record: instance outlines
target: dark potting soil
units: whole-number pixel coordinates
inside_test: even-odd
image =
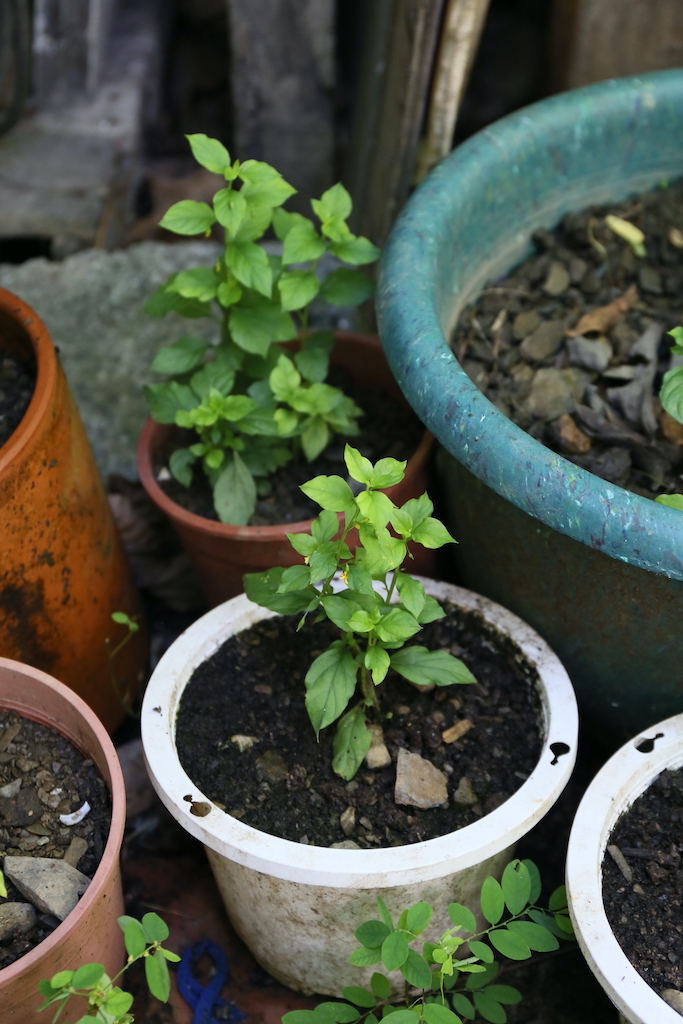
[[[346,441],[358,449],[373,463],[385,456],[406,461],[418,447],[424,428],[407,407],[380,389],[366,390],[360,389],[338,372],[330,373],[330,383],[343,389],[364,412],[359,421],[359,434],[347,437],[336,436],[327,448],[312,462],[307,462],[303,457],[290,461],[269,479],[271,492],[258,500],[255,514],[250,521],[250,526],[264,526],[296,522],[312,518],[319,513],[320,508],[300,491],[300,485],[318,475],[347,475],[343,454]],[[171,477],[167,470],[157,482],[170,498],[187,510],[207,518],[217,520],[211,488],[201,468],[195,468],[191,486],[186,488]],[[165,467],[174,448],[191,443],[194,436],[185,431],[182,443],[178,441],[178,436],[164,449],[159,452],[155,468],[156,476]]]
[[[537,252],[506,276],[492,283],[462,315],[453,338],[454,353],[471,379],[502,412],[545,445],[598,476],[649,498],[661,493],[682,492],[683,427],[664,412],[657,397],[664,372],[671,367],[669,330],[683,321],[683,184],[635,196],[612,206],[596,206],[565,216],[555,232],[539,231],[532,237]],[[646,256],[639,259],[628,243],[605,226],[605,214],[614,214],[644,231]],[[599,314],[591,322],[581,319],[593,310]]]
[[[110,827],[111,803],[106,785],[91,761],[87,759],[67,740],[54,731],[11,712],[0,712],[0,853],[6,856],[0,860],[0,868],[14,856],[65,859],[85,875],[92,878],[101,859]],[[0,939],[0,969],[4,968],[32,949],[61,923],[58,919],[38,910],[34,927],[24,935],[14,932]],[[7,903],[30,903],[5,876],[7,899],[0,897],[0,908]],[[59,817],[78,811],[86,801],[91,808],[79,822],[68,826]]]
[[[619,820],[610,838],[609,847],[617,847],[627,866],[621,868],[608,852],[603,863],[603,897],[606,914],[617,939],[629,960],[646,982],[658,993],[667,988],[683,991],[683,769],[663,771]]]
[[[541,750],[539,704],[534,684],[535,674],[518,650],[489,629],[478,616],[446,605],[447,617],[422,628],[419,642],[431,649],[443,648],[463,659],[478,680],[477,684],[445,687],[422,693],[392,672],[378,689],[380,708],[373,721],[381,725],[392,762],[388,767],[372,772],[363,764],[354,779],[347,783],[331,771],[333,727],[323,730],[318,744],[304,705],[304,676],[313,658],[324,650],[337,631],[329,623],[309,624],[295,634],[298,617],[273,617],[231,638],[195,672],[183,695],[177,721],[176,738],[180,759],[189,776],[221,809],[263,831],[303,843],[326,847],[349,839],[362,848],[385,847],[414,843],[440,836],[471,823],[507,800],[522,784],[538,762]],[[397,753],[401,747],[432,762],[448,778],[448,806],[422,810],[394,803]],[[473,724],[453,743],[443,741],[443,732],[464,719]],[[344,832],[339,818],[352,807],[356,822]],[[252,745],[243,750],[231,737],[256,737]]]
[[[21,421],[30,403],[35,387],[35,372],[22,360],[8,353],[3,353],[0,349],[0,448],[8,440]]]

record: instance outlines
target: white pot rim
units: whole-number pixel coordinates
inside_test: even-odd
[[[566,785],[575,762],[578,731],[578,712],[574,693],[565,669],[545,642],[522,620],[488,599],[452,585],[423,579],[427,592],[482,615],[489,622],[511,635],[527,660],[538,671],[545,729],[542,754],[536,768],[516,793],[494,811],[458,831],[420,843],[378,850],[341,850],[304,845],[261,832],[218,809],[187,776],[177,756],[174,734],[178,704],[185,686],[195,668],[210,656],[229,635],[273,615],[241,595],[208,612],[183,633],[159,662],[148,685],[141,712],[142,737],[149,773],[161,800],[188,832],[215,851],[258,871],[291,881],[336,887],[379,888],[424,881],[467,868],[511,846],[547,813]],[[203,818],[191,813],[192,802],[208,803],[212,808]],[[555,743],[566,745],[568,751],[557,758],[551,748]]]
[[[580,947],[591,968],[612,1001],[626,1018],[635,1024],[681,1024],[681,1015],[667,1004],[641,977],[629,961],[615,937],[604,910],[602,891],[602,865],[610,835],[618,819],[665,769],[683,765],[683,713],[654,725],[620,748],[602,768],[586,791],[575,817],[569,840],[566,873],[570,913]],[[654,747],[650,752],[637,749],[642,743],[655,738]]]

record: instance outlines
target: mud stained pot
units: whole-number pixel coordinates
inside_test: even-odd
[[[683,786],[683,769],[669,769],[659,776],[620,819],[610,837],[603,869],[603,899],[608,920],[621,947],[642,978],[657,992],[673,989],[682,994],[679,1006],[683,1007]]]
[[[296,633],[300,616],[270,618],[233,637],[195,671],[183,695],[177,722],[176,740],[180,759],[188,775],[217,806],[255,828],[297,842],[326,847],[349,839],[362,849],[421,842],[459,829],[501,805],[529,776],[540,756],[542,719],[534,669],[478,616],[446,604],[446,617],[422,628],[419,641],[430,649],[444,649],[463,659],[477,680],[477,684],[439,687],[423,694],[392,672],[378,689],[379,708],[370,712],[370,721],[388,751],[373,772],[366,761],[349,783],[331,769],[333,727],[323,730],[318,743],[304,704],[304,675],[313,660],[339,635],[330,623],[308,623]],[[396,764],[400,748],[420,756],[441,771],[448,789],[447,805],[424,809],[395,802]],[[370,765],[377,756],[374,750],[369,755]]]
[[[555,231],[535,231],[531,240],[537,253],[502,277],[490,282],[476,301],[463,312],[453,337],[453,350],[466,373],[500,411],[548,447],[600,477],[646,497],[683,490],[680,471],[683,458],[683,427],[662,409],[658,397],[663,375],[672,365],[670,329],[681,323],[683,270],[683,182],[654,190],[609,206],[594,206],[565,215]],[[643,241],[635,248],[609,224],[622,231],[634,227],[642,232]]]
[[[341,389],[354,400],[363,413],[359,420],[359,434],[347,437],[336,436],[315,460],[308,462],[300,456],[279,469],[269,478],[267,492],[259,496],[254,514],[249,522],[249,526],[268,526],[310,519],[317,514],[318,506],[301,492],[300,485],[318,475],[347,475],[343,454],[345,441],[349,442],[374,463],[385,456],[407,461],[417,449],[424,435],[424,427],[404,404],[389,395],[381,388],[364,389],[356,385],[345,373],[332,371],[329,384]],[[190,488],[185,487],[169,475],[168,462],[173,450],[191,443],[197,436],[177,428],[175,433],[155,455],[155,470],[158,482],[165,494],[184,509],[206,518],[216,520],[212,490],[201,467],[195,467]]]
[[[35,371],[28,362],[14,354],[2,351],[2,339],[0,336],[0,447],[7,441],[23,417],[31,400],[35,385]]]
[[[7,897],[0,897],[0,970],[30,951],[59,925],[65,905],[88,885],[101,861],[111,822],[111,801],[104,781],[90,759],[85,758],[69,741],[54,731],[13,712],[0,712],[0,856],[0,868],[4,869]],[[48,897],[42,891],[42,879],[37,882],[38,897],[35,907],[30,895],[36,885],[32,864],[44,857],[67,864],[63,877]],[[61,878],[61,866],[56,866],[55,873]],[[74,868],[83,876],[80,880],[73,873]]]

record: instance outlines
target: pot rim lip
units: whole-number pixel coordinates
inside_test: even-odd
[[[209,519],[187,510],[168,497],[156,480],[153,469],[153,455],[170,425],[158,423],[148,416],[140,433],[137,448],[137,467],[140,480],[148,496],[167,516],[181,527],[228,539],[255,542],[266,542],[279,540],[287,533],[309,532],[312,518],[293,522],[263,526],[236,526]],[[425,428],[421,436],[419,444],[407,460],[406,475],[418,470],[426,461],[433,444],[433,435]],[[336,339],[360,342],[382,352],[381,344],[377,335],[366,334],[361,332],[339,330],[334,332]],[[400,484],[384,490],[389,497],[400,488]]]
[[[377,297],[377,313],[380,335],[393,372],[413,407],[445,448],[483,482],[547,526],[616,559],[669,578],[683,580],[683,520],[671,514],[676,511],[602,479],[547,448],[506,417],[468,378],[449,347],[437,311],[435,270],[439,257],[441,224],[459,216],[453,209],[456,182],[460,202],[474,203],[471,188],[486,187],[482,166],[495,155],[517,174],[516,155],[522,143],[535,146],[537,152],[552,152],[567,124],[576,127],[575,138],[588,136],[587,126],[601,114],[621,117],[628,135],[646,132],[651,112],[675,95],[680,99],[683,71],[674,69],[609,80],[555,95],[508,115],[472,136],[441,162],[411,196],[394,225],[381,260]],[[506,466],[517,464],[533,468],[527,504]],[[496,452],[490,456],[480,438],[495,433]],[[618,109],[618,95],[631,94],[633,110]],[[429,375],[438,377],[439,391],[430,390]],[[579,517],[567,506],[568,498],[583,511]],[[544,205],[538,202],[538,220],[542,221]]]
[[[578,731],[578,714],[575,696],[566,672],[546,643],[523,621],[490,600],[449,584],[421,579],[430,593],[443,596],[467,609],[478,612],[504,632],[512,631],[516,644],[538,672],[546,735],[540,760],[524,784],[497,809],[458,831],[419,843],[394,848],[371,850],[342,850],[304,845],[264,833],[219,810],[187,776],[176,753],[174,726],[178,703],[191,672],[234,631],[226,626],[227,616],[240,616],[239,629],[275,614],[251,603],[244,594],[220,605],[195,622],[164,655],[150,679],[141,710],[142,741],[149,774],[161,800],[186,830],[205,845],[243,865],[286,880],[337,887],[375,888],[428,880],[469,867],[513,845],[552,806],[566,784],[575,763]],[[190,813],[193,803],[207,803],[212,809],[203,818]],[[550,749],[554,743],[566,744],[569,751],[558,759]]]
[[[102,897],[113,871],[118,872],[119,854],[125,828],[126,814],[125,787],[122,771],[112,740],[101,722],[87,704],[71,689],[47,673],[11,659],[0,657],[0,672],[5,669],[28,675],[54,692],[66,703],[70,704],[92,731],[99,744],[111,778],[110,793],[112,808],[110,827],[101,860],[89,885],[75,907],[50,935],[13,963],[0,970],[0,989],[17,975],[36,966],[57,947],[68,933],[78,928],[81,921]],[[32,719],[59,732],[83,753],[91,754],[79,747],[78,743],[61,728],[59,722],[42,720],[40,716]],[[8,709],[30,718],[29,709],[19,701],[11,704]],[[0,697],[0,708],[8,707]]]
[[[665,769],[683,766],[683,714],[678,714],[653,725],[622,746],[599,771],[584,794],[576,814],[569,838],[566,866],[566,881],[570,914],[579,944],[589,965],[612,1001],[627,1018],[648,1024],[680,1024],[681,1018],[637,972],[618,943],[605,912],[602,893],[602,864],[611,833],[618,819]],[[655,738],[654,747],[650,752],[637,750],[642,741]]]
[[[55,391],[58,372],[58,364],[56,352],[45,324],[29,305],[13,293],[0,287],[0,310],[17,320],[25,331],[32,346],[36,363],[36,378],[33,394],[23,417],[4,445],[0,446],[0,475],[16,459],[30,442],[44,420]]]

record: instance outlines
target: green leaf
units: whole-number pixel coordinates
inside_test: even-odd
[[[197,407],[197,400],[191,388],[186,385],[182,385],[175,381],[170,381],[162,383],[147,385],[144,389],[151,417],[157,422],[164,424],[170,424],[175,423],[176,413],[183,410],[189,411]]]
[[[394,506],[390,499],[382,491],[366,490],[360,492],[356,498],[357,505],[363,517],[368,520],[378,529],[385,528],[392,514]]]
[[[267,164],[253,160],[248,160],[241,164],[239,174],[244,183],[241,192],[255,205],[270,207],[278,207],[297,191],[284,180],[280,174]]]
[[[95,986],[105,973],[105,969],[103,965],[98,963],[90,963],[80,966],[74,973],[70,984],[75,988],[79,989],[84,988],[89,989]]]
[[[349,587],[358,593],[370,596],[375,593],[373,586],[372,575],[358,562],[348,564],[347,569],[346,568]]]
[[[491,1024],[504,1024],[507,1020],[507,1016],[505,1011],[499,1002],[491,997],[487,991],[476,991],[473,996],[476,1009],[483,1018]]]
[[[528,921],[510,921],[507,926],[509,930],[519,935],[532,951],[543,952],[553,951],[559,948],[559,943],[556,937],[552,934],[542,925]]]
[[[219,223],[227,229],[229,239],[234,240],[247,214],[248,205],[244,196],[230,187],[219,191],[214,196],[213,202],[215,213]]]
[[[530,877],[531,885],[531,889],[529,897],[529,902],[533,904],[537,902],[541,894],[542,886],[540,873],[534,862],[525,858],[522,862],[526,867]]]
[[[406,1009],[393,1007],[387,1007],[384,1009],[391,1010],[392,1024],[417,1024],[421,1020],[421,1016],[419,1010]],[[385,1017],[387,1014],[383,1014]]]
[[[317,294],[320,287],[320,282],[314,273],[303,270],[284,271],[278,281],[278,287],[281,297],[282,309],[290,311],[298,310],[308,305]]]
[[[278,593],[288,593],[292,591],[298,591],[308,587],[311,582],[311,571],[309,567],[305,565],[296,565],[284,569],[279,587],[278,588]]]
[[[557,913],[554,917],[555,922],[559,929],[563,934],[564,938],[570,937],[574,935],[573,925],[568,915]]]
[[[353,694],[356,686],[357,666],[353,657],[343,641],[339,640],[333,642],[329,649],[315,659],[311,665],[305,678],[307,711],[316,733],[336,720],[342,714]]]
[[[302,224],[312,224],[309,219],[298,213],[286,211],[279,207],[273,210],[272,224],[276,236],[280,241],[284,241],[286,237],[293,227]]]
[[[362,265],[371,263],[378,259],[382,252],[367,239],[361,236],[355,236],[351,235],[340,242],[331,242],[330,249],[335,256],[347,263],[355,265]]]
[[[310,602],[310,595],[299,591],[280,594],[278,590],[284,572],[283,568],[274,568],[262,573],[244,574],[243,583],[247,597],[254,603],[284,615],[305,612]]]
[[[664,375],[659,397],[662,405],[665,411],[679,422],[683,423],[683,367],[679,366],[667,371]]]
[[[380,947],[391,931],[391,930],[384,921],[371,920],[363,923],[354,933],[356,939],[363,945],[372,948]]]
[[[230,241],[225,248],[225,263],[239,282],[249,288],[253,288],[267,299],[271,297],[273,276],[266,252],[253,241]]]
[[[191,200],[183,200],[170,207],[159,223],[161,227],[178,234],[191,236],[205,233],[209,231],[215,221],[215,216],[212,207],[205,203]]]
[[[531,878],[527,868],[520,860],[513,860],[505,867],[501,881],[501,885],[506,906],[512,915],[517,915],[521,913],[530,901],[531,889]]]
[[[181,374],[194,369],[202,363],[204,354],[210,345],[204,338],[192,336],[183,336],[170,346],[163,347],[158,350],[151,365],[152,371],[169,374]]]
[[[229,152],[218,140],[207,137],[205,134],[198,133],[186,135],[191,147],[194,158],[201,165],[213,173],[222,174],[231,164]]]
[[[374,972],[371,978],[371,988],[375,996],[380,999],[388,999],[390,995],[390,984],[388,979],[382,973]]]
[[[409,949],[408,943],[406,938],[401,932],[392,932],[387,936],[382,945],[382,962],[387,970],[391,971],[401,967],[406,961],[408,957]]]
[[[431,988],[431,971],[428,965],[425,961],[415,950],[409,949],[407,958],[400,968],[401,972],[408,983],[417,988]]]
[[[356,509],[355,501],[349,485],[340,476],[318,476],[300,486],[301,491],[324,509],[336,512],[354,513]]]
[[[477,925],[475,917],[471,910],[464,905],[452,903],[448,907],[448,914],[453,925],[468,932],[475,933],[477,930]]]
[[[478,957],[483,963],[488,964],[494,962],[494,955],[489,946],[482,942],[474,940],[472,940],[468,943],[471,954]]]
[[[136,958],[141,957],[147,946],[147,941],[142,926],[139,921],[132,919],[126,925],[124,932],[124,942],[126,950],[129,956]]]
[[[330,578],[337,569],[337,545],[330,542],[326,542],[310,557],[310,563],[311,582]]]
[[[393,653],[391,657],[392,668],[405,678],[414,683],[425,685],[432,683],[438,686],[457,684],[468,684],[476,682],[474,677],[464,663],[444,650],[430,651],[424,647],[416,645],[406,647]]]
[[[305,457],[310,462],[314,460],[326,447],[330,438],[330,432],[325,420],[318,416],[313,416],[309,421],[301,436],[301,442]]]
[[[567,901],[566,886],[561,885],[552,892],[548,904],[548,909],[552,911],[559,911],[567,908]]]
[[[489,964],[485,964],[482,972],[470,975],[466,982],[466,989],[469,991],[475,991],[481,989],[495,979],[499,972],[500,968],[498,962],[493,962]]]
[[[515,1005],[520,1003],[522,998],[521,994],[515,987],[504,985],[495,984],[488,986],[486,992],[496,1000],[501,1003],[509,1005]]]
[[[419,621],[419,616],[425,605],[426,595],[422,584],[406,573],[400,572],[396,577],[396,586],[400,596],[402,603],[409,612]]]
[[[460,1017],[446,1006],[438,1002],[430,1002],[423,1005],[423,1017],[427,1024],[462,1024]]]
[[[329,364],[329,355],[334,343],[333,333],[329,331],[320,331],[306,339],[301,349],[295,354],[294,359],[297,367],[303,378],[309,382],[323,382],[327,375]]]
[[[167,925],[159,915],[153,912],[149,912],[142,916],[142,924],[147,934],[152,942],[164,942],[169,936],[169,930]]]
[[[331,272],[323,281],[320,288],[321,297],[331,304],[339,306],[356,306],[374,294],[374,284],[365,274],[359,271],[342,267]]]
[[[107,993],[104,1004],[106,1011],[116,1018],[122,1017],[131,1007],[133,1003],[133,995],[123,991],[119,987],[114,987]],[[92,1022],[92,1017],[89,1021]]]
[[[350,476],[356,481],[367,485],[371,480],[373,472],[373,468],[372,463],[355,448],[347,443],[344,450],[344,458],[346,466]]]
[[[55,990],[60,989],[69,985],[73,977],[74,971],[69,970],[65,970],[54,974],[50,980],[51,989]]]
[[[363,761],[372,741],[372,732],[367,726],[362,705],[358,705],[340,719],[338,724],[333,743],[334,756],[332,763],[332,767],[335,773],[348,781],[353,778]]]
[[[409,638],[419,631],[420,627],[416,619],[408,612],[398,607],[392,607],[381,619],[375,627],[375,631],[380,640],[388,642],[402,641]],[[392,667],[395,661],[392,656]]]
[[[316,260],[324,253],[326,248],[325,241],[316,230],[312,222],[306,220],[292,226],[286,235],[283,244],[282,260],[284,265],[306,262],[310,260]]]
[[[392,919],[388,909],[383,900],[379,897],[376,898],[377,906],[382,920],[391,933],[394,929]]]
[[[496,929],[489,932],[489,940],[496,950],[510,959],[517,960],[522,960],[530,958],[531,954],[530,948],[527,942],[517,933],[506,928]]]
[[[427,595],[423,609],[417,617],[421,625],[423,625],[441,618],[445,617],[445,612],[439,603],[433,598]]]
[[[276,365],[271,372],[268,379],[273,394],[277,400],[287,402],[295,394],[301,383],[301,377],[291,359],[283,353],[279,357]]]
[[[361,967],[372,966],[381,961],[381,948],[369,948],[362,946],[353,951],[348,962],[354,966]]]
[[[202,302],[208,302],[215,297],[220,278],[212,268],[200,267],[179,272],[167,286],[167,290],[176,292],[185,298],[194,298]]]
[[[501,887],[497,880],[489,875],[485,880],[482,886],[480,898],[481,909],[485,919],[491,924],[497,924],[503,915],[505,903]]]
[[[672,354],[683,354],[683,327],[677,326],[672,329],[671,331],[667,332],[669,336],[673,338],[675,343],[670,350]]]
[[[406,926],[408,931],[417,936],[422,933],[432,919],[433,910],[430,904],[426,902],[419,902],[408,909]]]
[[[232,276],[226,283],[226,281],[219,283],[216,297],[221,305],[226,308],[239,302],[243,294],[243,290]]]
[[[456,543],[446,528],[439,520],[428,516],[423,522],[413,529],[412,534],[412,539],[427,548],[432,549],[438,548],[449,542]]]
[[[352,210],[352,201],[348,192],[342,184],[339,182],[323,193],[320,199],[317,203],[319,210],[322,210],[326,218],[332,218],[346,220],[349,216]],[[320,213],[316,209],[316,213],[323,219]]]
[[[281,311],[278,304],[256,293],[248,293],[243,296],[239,303],[231,307],[228,319],[231,336],[237,345],[247,352],[265,357],[272,342],[290,340],[296,336],[296,328],[290,315]]]
[[[230,461],[222,471],[214,486],[214,506],[220,522],[234,525],[246,525],[254,512],[256,501],[256,487],[253,476],[236,450]]]
[[[375,997],[372,992],[365,988],[358,986],[347,986],[342,989],[342,994],[343,998],[356,1005],[366,1008],[373,1008],[376,1002]]]
[[[158,999],[163,1002],[167,1002],[170,994],[170,978],[167,963],[160,950],[156,950],[153,954],[144,958],[146,980],[151,993]]]
[[[200,399],[204,399],[213,388],[222,395],[227,395],[232,389],[235,378],[235,370],[229,353],[222,349],[217,349],[215,353],[215,360],[206,363],[192,375],[190,382],[191,389]]]
[[[410,499],[402,505],[402,510],[410,515],[415,528],[424,522],[430,516],[433,511],[433,504],[426,493],[415,499]]]
[[[452,993],[451,998],[454,1009],[463,1017],[469,1020],[473,1020],[475,1018],[476,1012],[470,999],[461,993]]]
[[[148,299],[143,308],[146,315],[157,317],[165,316],[168,312],[173,311],[186,318],[197,318],[208,317],[212,311],[208,303],[201,303],[197,300],[184,298],[177,293],[168,290],[168,286],[174,281],[174,274],[167,283],[159,287],[155,293]]]
[[[348,1003],[327,1001],[319,1004],[314,1011],[316,1020],[328,1024],[350,1024],[360,1018],[359,1011]],[[374,999],[371,1005],[374,1005]]]
[[[386,650],[375,645],[368,648],[364,657],[364,665],[372,674],[372,679],[375,686],[379,685],[385,678],[390,665],[390,658]]]
[[[164,957],[167,961],[175,963],[180,962],[181,957],[165,948],[161,948],[160,950]]]
[[[320,1024],[321,1018],[316,1011],[304,1009],[291,1011],[283,1015],[282,1020],[282,1024]]]
[[[673,494],[666,494],[658,495],[655,500],[658,503],[675,509],[683,511],[683,494],[677,493]]]

